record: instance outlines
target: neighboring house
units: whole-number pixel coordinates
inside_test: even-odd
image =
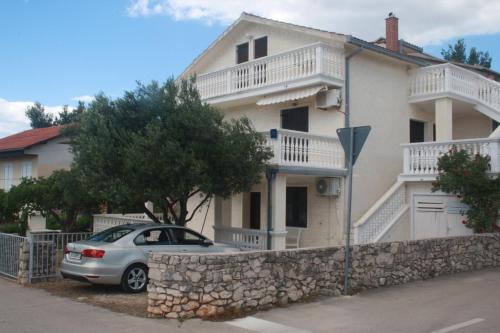
[[[260,182],[249,191],[225,200],[217,197],[212,205],[216,241],[230,242],[250,248],[266,248],[269,233],[273,249],[282,249],[289,246],[320,246],[343,243],[345,238],[346,172],[343,152],[336,135],[336,129],[349,126],[371,125],[372,130],[354,169],[353,186],[353,236],[358,243],[395,239],[409,239],[470,233],[461,223],[461,207],[455,198],[441,193],[431,193],[431,182],[436,178],[436,159],[454,145],[492,157],[491,172],[500,172],[499,129],[492,133],[500,120],[500,74],[483,67],[449,63],[424,53],[421,48],[398,38],[398,19],[392,15],[386,19],[386,37],[371,43],[351,36],[280,22],[244,13],[232,25],[186,68],[181,77],[197,76],[197,86],[203,100],[220,109],[228,119],[246,116],[251,119],[256,129],[264,133],[274,156]]]
[[[70,150],[70,147],[61,133],[62,126],[55,126],[45,128],[33,129],[25,131],[6,137],[0,139],[0,190],[9,191],[11,187],[19,184],[23,178],[33,178],[50,176],[53,171],[63,169],[69,169],[73,160],[73,155]],[[30,230],[36,230],[45,229],[45,219],[40,216],[36,215],[30,219],[29,224]]]

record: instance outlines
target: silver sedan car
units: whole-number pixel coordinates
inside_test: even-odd
[[[146,290],[148,279],[148,274],[147,264],[149,253],[154,252],[171,252],[204,253],[231,252],[240,250],[221,244],[215,244],[210,240],[196,232],[187,228],[173,225],[143,224],[130,224],[111,228],[94,235],[87,240],[67,244],[61,267],[62,277],[99,284],[109,284],[120,285],[126,292],[140,292]]]

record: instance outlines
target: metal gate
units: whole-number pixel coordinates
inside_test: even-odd
[[[20,256],[21,247],[23,243],[28,241],[29,238],[10,234],[0,233],[0,274],[12,278],[17,278],[19,270]]]
[[[30,281],[56,277],[62,260],[64,255],[64,248],[69,243],[87,239],[93,234],[90,232],[66,233],[54,232],[38,232],[29,234],[30,242]]]

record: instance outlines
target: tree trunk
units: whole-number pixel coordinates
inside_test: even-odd
[[[143,205],[143,212],[154,222],[158,224],[162,224],[161,220],[157,217],[156,216],[156,215]]]

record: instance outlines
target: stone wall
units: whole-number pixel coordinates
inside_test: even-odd
[[[343,247],[327,247],[277,251],[243,252],[229,254],[175,254],[153,253],[149,259],[149,278],[148,295],[149,301],[148,312],[150,317],[185,318],[198,317],[204,318],[257,310],[298,301],[320,294],[341,294],[343,286],[343,269],[344,251]],[[350,293],[369,288],[406,283],[411,281],[431,278],[435,276],[500,265],[500,234],[485,234],[463,237],[358,245],[352,247],[352,269],[350,273]]]

